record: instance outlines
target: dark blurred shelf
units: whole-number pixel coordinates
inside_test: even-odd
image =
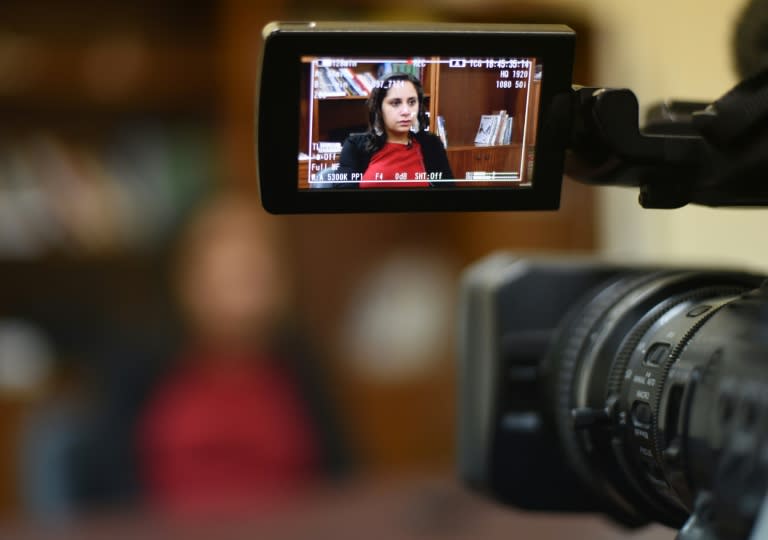
[[[100,306],[116,313],[136,305],[150,305],[157,300],[157,295],[167,288],[167,257],[158,252],[126,252],[106,255],[80,256],[52,255],[29,259],[0,259],[0,316],[26,316],[40,312],[44,313],[56,306],[69,306],[73,313],[87,306],[94,307]]]
[[[209,36],[217,31],[211,22],[216,13],[217,3],[212,0],[135,0],[131,2],[122,2],[98,0],[69,0],[65,3],[58,0],[3,0],[3,9],[0,28],[10,28],[22,32],[34,31],[56,36],[81,36],[85,34],[114,34],[123,30],[139,28],[146,34],[159,35],[172,33],[176,34]]]
[[[0,110],[6,113],[32,113],[36,115],[70,111],[88,114],[118,113],[122,114],[142,112],[212,110],[216,92],[214,55],[208,44],[154,44],[128,39],[111,42],[104,40],[78,44],[59,43],[55,41],[33,40],[22,45],[5,44],[7,51],[2,51],[3,43],[0,38],[0,53],[4,52],[3,61],[0,65]]]
[[[52,254],[26,258],[0,258],[0,291],[9,292],[13,284],[38,280],[41,288],[58,287],[69,278],[86,281],[94,284],[111,279],[115,276],[144,276],[152,279],[156,278],[158,268],[164,265],[168,255],[161,250],[137,250],[98,254]]]

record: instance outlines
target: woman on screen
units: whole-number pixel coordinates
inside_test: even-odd
[[[354,179],[360,179],[360,188],[372,188],[424,187],[446,185],[440,182],[454,178],[443,143],[438,136],[425,130],[428,126],[423,87],[418,79],[411,74],[395,72],[381,79],[372,91],[368,101],[369,113],[369,127],[367,132],[350,135],[343,144],[338,171],[347,174]]]

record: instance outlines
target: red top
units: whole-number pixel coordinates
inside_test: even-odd
[[[186,514],[256,511],[310,486],[318,477],[317,447],[310,420],[293,381],[270,360],[251,358],[249,362],[236,365],[186,358],[183,366],[160,385],[146,410],[139,427],[139,440],[143,469],[151,503],[157,510]]]
[[[364,181],[360,183],[360,188],[387,188],[410,187],[428,187],[429,183],[426,176],[426,171],[421,150],[421,146],[418,141],[412,140],[410,145],[394,143],[386,143],[371,159],[368,167],[363,176]],[[409,183],[385,182],[382,180],[409,180]]]

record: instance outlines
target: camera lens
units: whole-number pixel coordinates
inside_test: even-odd
[[[758,287],[761,279],[751,275],[723,272],[693,272],[681,271],[637,272],[628,272],[592,292],[568,314],[559,328],[545,363],[552,418],[569,463],[592,492],[601,495],[613,514],[629,522],[648,517],[674,527],[680,527],[692,510],[695,491],[714,479],[715,460],[722,446],[723,428],[713,426],[712,419],[735,420],[740,410],[733,398],[721,397],[723,380],[747,372],[739,367],[747,353],[736,353],[735,328],[745,329],[744,320],[758,320],[743,315],[746,293]],[[753,405],[751,413],[743,415],[754,428],[761,410]]]

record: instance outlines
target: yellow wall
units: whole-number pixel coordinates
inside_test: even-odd
[[[640,2],[617,0],[562,0],[558,3],[585,12],[594,26],[595,83],[633,88],[643,106],[668,97],[710,100],[721,95],[738,81],[731,60],[731,27],[745,4],[743,0],[647,0]],[[677,262],[733,263],[758,268],[768,268],[768,250],[764,239],[768,226],[768,210],[729,210],[692,207],[671,211],[649,211],[638,207],[636,190],[613,188],[600,190],[600,244],[606,254],[637,260],[653,260]]]
[[[748,0],[645,0],[641,2],[626,0],[522,0],[536,10],[577,14],[588,21],[592,31],[593,65],[595,80],[574,82],[631,88],[637,94],[642,108],[652,103],[669,98],[711,101],[722,95],[738,81],[732,62],[732,28]],[[679,210],[655,211],[642,209],[637,202],[637,190],[625,188],[600,188],[598,243],[605,254],[625,260],[741,265],[768,270],[768,249],[763,248],[764,231],[768,230],[768,210],[716,209],[690,206]],[[432,7],[452,9],[457,14],[465,12],[472,16],[481,11],[487,14],[509,12],[512,0],[427,0],[420,9],[409,4],[409,18],[429,17]],[[396,14],[402,20],[404,0],[397,0],[383,12]]]

